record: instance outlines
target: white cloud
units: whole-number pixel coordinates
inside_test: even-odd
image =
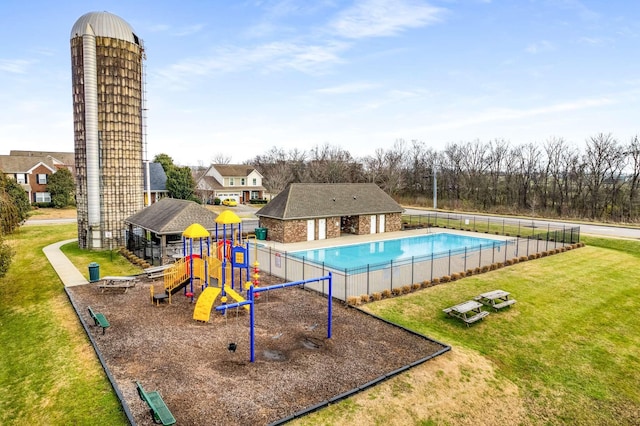
[[[11,60],[7,59],[0,59],[0,70],[8,73],[21,74],[26,74],[29,66],[35,62],[31,60],[15,59]]]
[[[409,28],[417,28],[426,26],[439,21],[443,10],[421,2],[401,0],[364,0],[358,2],[351,8],[344,11],[329,25],[334,33],[342,37],[355,39],[369,37],[393,36]]]
[[[376,88],[379,85],[375,84],[362,82],[360,83],[352,83],[319,89],[315,91],[317,93],[334,95],[358,93]]]
[[[199,76],[210,75],[214,73],[223,73],[236,72],[253,68],[269,71],[275,71],[287,69],[293,69],[310,74],[319,74],[323,72],[323,66],[340,62],[339,53],[348,47],[345,43],[331,42],[324,45],[308,45],[289,42],[274,42],[249,48],[228,47],[219,49],[208,57],[186,59],[170,66],[156,73],[160,78],[178,85],[173,87],[184,87],[188,82],[190,76]]]
[[[526,109],[500,108],[495,108],[489,109],[461,120],[447,121],[431,126],[427,126],[427,130],[440,130],[461,128],[467,126],[492,122],[497,122],[514,120],[544,115],[594,108],[607,105],[614,104],[614,100],[608,97],[602,97],[600,98],[594,98],[580,99],[573,101],[553,104],[545,106]]]
[[[532,54],[536,54],[555,50],[555,46],[552,42],[545,40],[533,43],[527,46],[526,52]]]

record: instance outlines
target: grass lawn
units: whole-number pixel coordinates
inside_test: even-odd
[[[640,389],[637,373],[640,369],[640,315],[640,279],[640,241],[582,238],[590,246],[520,264],[367,305],[369,311],[453,346],[450,352],[342,402],[298,420],[293,424],[360,425],[520,424],[640,424]],[[57,277],[41,251],[43,246],[76,236],[76,224],[24,227],[8,238],[17,253],[8,274],[0,282],[0,424],[22,425],[45,424],[97,424],[124,425],[128,423]],[[511,292],[518,301],[511,309],[492,314],[468,329],[461,321],[444,316],[442,309],[497,287]],[[85,275],[88,263],[98,261],[103,276],[129,274],[128,265],[111,260],[109,252],[87,254],[71,244],[63,248]]]
[[[119,403],[71,306],[60,280],[42,252],[44,246],[62,240],[72,238],[76,235],[76,224],[54,226],[35,226],[23,227],[15,234],[7,238],[17,252],[7,275],[0,280],[0,425],[91,425],[95,424],[122,425],[128,424]]]
[[[639,383],[640,311],[640,243],[634,241],[587,238],[587,247],[426,289],[412,294],[367,305],[365,309],[394,322],[452,345],[451,352],[404,375],[299,421],[298,424],[493,424],[640,424],[640,388]],[[518,301],[511,309],[491,314],[483,321],[468,328],[459,320],[445,316],[441,310],[484,292],[499,288],[511,292]],[[394,392],[399,386],[404,392]],[[511,414],[500,417],[505,411]]]

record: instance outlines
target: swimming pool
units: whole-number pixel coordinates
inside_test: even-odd
[[[295,257],[317,263],[323,263],[325,266],[343,270],[369,266],[374,268],[387,266],[391,261],[398,262],[422,259],[432,256],[439,257],[455,254],[477,250],[481,247],[499,247],[505,244],[505,241],[444,233],[438,233],[397,239],[318,249],[290,252],[289,254]]]

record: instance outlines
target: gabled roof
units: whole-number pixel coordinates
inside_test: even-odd
[[[11,150],[9,155],[14,156],[20,156],[43,157],[52,157],[54,162],[61,163],[65,165],[71,166],[75,164],[75,152],[39,151],[17,150]]]
[[[160,163],[149,163],[150,187],[151,191],[167,191],[166,187],[166,183],[167,177],[165,171]],[[143,177],[144,187],[146,191],[146,182],[147,168],[143,166]]]
[[[223,177],[244,177],[248,176],[251,172],[256,171],[254,167],[247,165],[242,165],[220,164],[216,164],[211,166],[220,173]]]
[[[0,155],[0,169],[5,173],[29,173],[36,167],[41,164],[50,169],[53,174],[58,169],[56,169],[51,160],[47,161],[46,157],[16,156],[17,155]]]
[[[197,223],[201,225],[206,229],[211,231],[215,230],[217,214],[192,201],[174,199],[170,198],[164,198],[159,201],[145,208],[139,212],[125,219],[125,223],[131,224],[153,232],[157,234],[181,234],[192,224]]]
[[[286,220],[329,217],[334,216],[351,216],[373,214],[402,213],[403,208],[374,183],[355,184],[351,183],[341,184],[315,184],[295,183],[290,185],[256,213],[257,217],[267,217]]]

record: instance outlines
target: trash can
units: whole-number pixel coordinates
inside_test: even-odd
[[[266,240],[267,236],[267,228],[259,227],[257,228],[255,228],[256,239],[261,240]]]
[[[100,277],[99,268],[99,264],[95,262],[93,262],[88,265],[90,282],[94,282],[99,281]]]

